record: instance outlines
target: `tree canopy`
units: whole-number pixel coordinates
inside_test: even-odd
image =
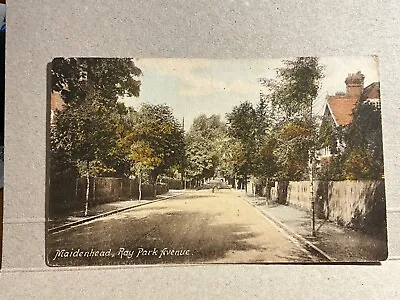
[[[146,153],[145,157],[151,154],[152,156],[146,159],[151,161],[150,177],[154,183],[158,176],[166,172],[169,168],[179,166],[184,156],[184,134],[182,126],[174,116],[170,108],[166,105],[161,105],[143,104],[137,112],[131,112],[130,117],[132,126],[130,130],[130,134],[128,138],[133,145],[140,143],[148,149],[148,151],[141,151],[142,154]],[[138,153],[141,158],[137,161],[141,161],[146,158]]]
[[[329,140],[333,142],[329,147],[333,150],[334,156],[332,160],[329,164],[323,166],[319,175],[322,178],[330,180],[342,180],[346,179],[350,180],[377,179],[382,179],[384,166],[383,160],[382,124],[380,108],[370,103],[360,101],[353,110],[353,121],[349,125],[331,130],[325,131],[320,130],[320,135],[322,139]],[[342,146],[340,150],[337,146],[338,140]]]
[[[186,152],[185,165],[185,169],[188,177],[197,181],[213,177],[218,171],[222,171],[221,168],[222,159],[224,158],[225,148],[227,137],[226,127],[225,123],[221,121],[220,116],[216,115],[207,116],[203,114],[194,119],[193,123],[185,137]]]
[[[85,100],[87,96],[95,92],[103,102],[116,102],[119,96],[133,96],[138,97],[140,89],[140,81],[138,78],[143,72],[137,67],[131,59],[124,58],[55,58],[51,65],[51,84],[52,90],[60,93],[64,101],[68,105],[77,102],[81,102]]]
[[[258,81],[269,91],[266,97],[270,102],[275,112],[275,118],[286,120],[304,119],[304,117],[311,115],[311,109],[320,89],[321,81],[324,76],[323,73],[324,67],[320,65],[317,57],[299,57],[292,60],[284,60],[284,67],[278,69],[276,79],[270,79],[262,78]]]

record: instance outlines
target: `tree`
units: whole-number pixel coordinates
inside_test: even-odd
[[[84,101],[91,93],[96,92],[104,102],[116,102],[119,96],[133,96],[138,97],[140,89],[140,80],[136,78],[143,74],[131,59],[125,58],[55,58],[52,63],[51,68],[51,79],[52,90],[60,93],[64,101],[68,105]]]
[[[256,138],[257,134],[256,111],[251,103],[247,102],[242,102],[239,106],[235,106],[232,111],[226,115],[228,127],[228,132],[230,137],[237,140],[240,145],[236,150],[237,150],[235,157],[237,159],[233,162],[236,164],[234,168],[238,176],[243,176],[243,179],[246,181],[249,174],[251,174],[254,163],[254,157],[256,150],[256,145],[257,141]]]
[[[368,152],[364,149],[358,148],[353,148],[346,153],[344,162],[343,167],[343,171],[345,179],[349,180],[372,179],[380,179],[380,171],[379,166],[373,158],[372,153]]]
[[[87,214],[89,195],[89,185],[90,177],[115,173],[116,165],[110,164],[114,156],[113,152],[117,146],[116,142],[116,133],[117,123],[114,117],[119,114],[114,107],[108,107],[102,104],[94,94],[88,100],[78,105],[71,106],[64,110],[57,112],[56,117],[56,122],[51,129],[51,152],[52,176],[74,175],[85,177],[87,181],[87,187],[85,209],[85,215]],[[64,174],[68,169],[70,173]]]
[[[189,134],[185,137],[186,153],[186,166],[185,164],[186,175],[194,180],[196,185],[198,185],[200,181],[206,178],[211,177],[214,175],[216,168],[216,159],[214,154],[211,148],[210,141],[206,139],[200,135]]]
[[[353,122],[346,126],[335,127],[326,122],[321,125],[320,134],[320,145],[324,147],[328,146],[333,154],[333,158],[329,163],[322,166],[318,176],[322,179],[329,180],[356,180],[371,179],[375,180],[383,178],[383,168],[384,170],[383,157],[382,128],[380,108],[373,105],[367,102],[360,101],[353,110]],[[340,147],[337,146],[339,141]]]
[[[311,117],[311,108],[318,94],[324,70],[323,66],[319,65],[318,57],[299,57],[295,59],[283,61],[284,67],[278,69],[276,79],[270,79],[262,78],[258,81],[270,91],[266,97],[270,102],[273,108],[276,119],[284,122],[299,119],[303,119],[308,116]]]
[[[316,124],[311,120],[304,121],[290,122],[280,128],[276,134],[277,143],[274,152],[276,158],[276,162],[278,166],[278,170],[276,175],[278,179],[285,180],[304,180],[308,176],[310,153],[314,147],[316,134]]]
[[[124,144],[119,139],[126,134],[126,128],[121,121],[123,115],[127,113],[125,106],[117,101],[120,96],[139,96],[140,82],[137,77],[141,75],[141,70],[134,65],[133,61],[129,59],[59,58],[53,60],[51,68],[51,85],[52,91],[60,93],[65,103],[64,108],[56,113],[51,129],[51,180],[58,180],[78,176],[87,177],[87,188],[85,210],[85,214],[87,214],[89,191],[89,180],[90,176],[113,174],[123,175],[127,173],[127,150]]]
[[[141,150],[146,160],[152,161],[147,165],[152,167],[148,169],[151,182],[155,184],[159,175],[163,174],[173,167],[179,165],[184,156],[184,135],[182,126],[175,118],[170,108],[166,105],[159,105],[143,104],[137,112],[130,112],[131,124],[129,139],[133,148],[138,147],[137,144],[144,145],[147,150]],[[137,160],[132,160],[134,164],[143,160],[141,159]]]
[[[346,147],[343,155],[344,157],[345,163],[344,167],[346,179],[381,179],[383,175],[384,164],[383,163],[383,152],[382,129],[381,113],[380,108],[373,105],[367,102],[360,102],[355,108],[353,112],[353,122],[345,129],[344,138]]]
[[[260,181],[266,184],[268,183],[270,179],[274,177],[277,171],[276,157],[274,152],[277,146],[277,141],[273,121],[273,112],[267,102],[267,99],[261,96],[255,110],[255,142],[256,140],[253,173],[254,176],[258,177]]]
[[[354,148],[359,147],[372,154],[371,157],[383,166],[383,152],[382,129],[381,111],[379,107],[367,102],[360,102],[355,108],[353,114],[353,122],[350,124],[345,133],[345,142],[348,148]]]
[[[220,166],[224,151],[225,142],[227,138],[226,126],[224,122],[222,122],[219,115],[212,115],[208,117],[203,114],[194,119],[193,123],[185,137],[186,153],[186,164],[185,168],[188,176],[198,182],[204,179],[214,177],[217,173],[222,172]]]
[[[267,184],[271,179],[275,178],[278,170],[278,165],[276,152],[277,150],[278,142],[274,134],[268,134],[259,142],[254,160],[254,166],[253,175],[258,177],[263,183]]]
[[[234,165],[235,175],[244,181],[247,181],[247,176],[252,175],[261,178],[266,181],[273,176],[276,170],[276,165],[273,150],[275,146],[275,141],[272,137],[273,131],[272,112],[265,98],[261,98],[255,107],[251,103],[247,102],[242,103],[238,106],[234,107],[231,113],[227,114],[228,124],[228,131],[232,139],[236,139],[239,144],[235,146]]]
[[[316,119],[312,114],[312,108],[319,91],[323,74],[324,67],[319,64],[318,58],[314,57],[299,57],[292,60],[283,60],[284,66],[278,69],[276,79],[270,79],[262,78],[258,81],[268,90],[268,94],[261,94],[261,100],[265,99],[271,104],[270,117],[274,130],[273,136],[270,145],[275,145],[276,149],[273,152],[277,159],[277,179],[292,180],[300,180],[304,178],[308,168],[308,161],[313,158],[316,144],[316,130],[317,124]]]
[[[142,177],[144,173],[151,171],[158,166],[161,162],[160,158],[155,156],[152,150],[146,142],[140,140],[132,144],[130,152],[129,157],[133,164],[132,171],[138,176],[139,180],[138,184],[139,194],[139,201],[142,197]]]

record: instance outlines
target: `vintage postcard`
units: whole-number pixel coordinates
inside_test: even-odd
[[[386,218],[380,88],[377,56],[354,57],[302,57],[282,59],[196,59],[56,58],[49,64],[49,119],[48,196],[46,216],[46,263],[50,266],[75,266],[143,264],[268,263],[378,262],[387,258]]]

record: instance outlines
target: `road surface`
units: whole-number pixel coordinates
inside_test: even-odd
[[[47,264],[56,266],[87,265],[154,264],[177,263],[257,263],[280,262],[311,262],[316,260],[294,240],[284,233],[272,222],[245,201],[244,191],[220,190],[214,193],[210,190],[195,191],[187,190],[183,195],[163,201],[153,203],[102,218],[47,236]]]

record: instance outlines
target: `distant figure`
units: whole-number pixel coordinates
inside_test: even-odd
[[[214,184],[212,188],[212,193],[214,193],[216,188],[217,188]]]

